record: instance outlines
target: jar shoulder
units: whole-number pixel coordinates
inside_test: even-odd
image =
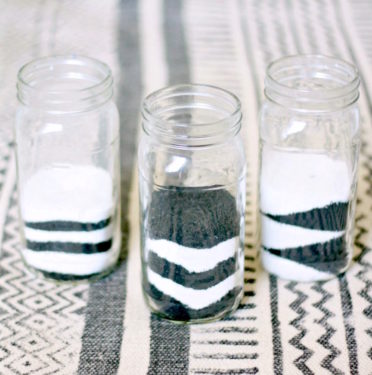
[[[155,183],[170,179],[181,185],[186,181],[193,181],[203,185],[214,184],[231,184],[245,174],[246,159],[243,144],[239,136],[226,142],[207,147],[193,148],[185,148],[173,147],[158,142],[147,135],[143,135],[140,141],[138,153],[138,162],[139,170],[143,178],[150,181],[155,181]]]
[[[330,148],[329,147],[341,148],[359,142],[360,134],[360,120],[359,110],[357,105],[352,105],[337,111],[325,111],[321,112],[313,111],[304,111],[294,110],[281,106],[269,101],[265,101],[260,109],[259,119],[260,141],[283,147]]]
[[[101,115],[107,114],[112,116],[114,120],[118,120],[119,116],[118,109],[114,101],[110,100],[105,103],[96,107],[92,107],[88,110],[84,110],[77,112],[70,112],[67,110],[65,111],[62,109],[58,111],[51,111],[45,108],[35,107],[27,105],[20,103],[17,105],[15,113],[17,121],[21,121],[30,118],[49,119],[47,118],[64,119],[70,119]]]
[[[89,125],[92,129],[97,126],[104,124],[104,126],[111,128],[115,131],[119,131],[119,114],[116,104],[112,101],[108,101],[107,103],[91,110],[73,113],[63,112],[56,112],[46,111],[21,104],[18,105],[15,115],[15,130],[24,134],[31,129],[34,130],[45,131],[45,127],[50,127],[50,124],[58,124],[58,128],[69,131],[74,131],[75,127],[86,128],[88,132]]]

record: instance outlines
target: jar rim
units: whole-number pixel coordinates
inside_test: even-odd
[[[147,119],[151,119],[158,123],[162,123],[163,124],[171,122],[163,119],[159,114],[154,114],[151,109],[151,105],[156,100],[161,100],[184,95],[195,95],[195,92],[192,91],[193,89],[206,91],[211,90],[216,94],[220,93],[231,99],[230,103],[235,106],[234,110],[232,111],[223,118],[213,121],[193,123],[187,124],[190,126],[209,126],[221,123],[232,117],[238,115],[241,111],[241,103],[239,98],[234,94],[228,90],[214,85],[194,83],[187,84],[177,84],[158,89],[145,97],[142,102],[142,115]],[[202,92],[198,92],[197,95],[207,97],[214,97],[213,93]]]
[[[339,99],[355,93],[349,102],[355,101],[360,80],[358,70],[356,66],[340,58],[318,54],[299,54],[293,55],[285,56],[271,62],[266,69],[265,87],[265,95],[271,99],[270,90],[281,96],[289,98],[294,98],[300,100],[314,100],[318,102],[329,100]],[[329,73],[336,72],[343,74],[345,81],[336,87],[306,88],[298,88],[282,82],[276,76],[277,73],[289,68],[309,67],[315,69],[329,66]]]
[[[17,76],[17,84],[18,98],[21,103],[50,110],[58,113],[63,105],[66,112],[73,112],[90,109],[90,107],[101,105],[111,99],[113,92],[112,86],[113,82],[112,72],[109,66],[105,63],[97,59],[86,56],[74,54],[68,55],[55,55],[37,58],[23,65],[19,70]],[[42,83],[48,83],[48,79],[54,80],[60,84],[62,83],[62,87],[55,87],[52,83],[49,87],[47,84],[39,85]],[[67,81],[75,83],[73,85],[65,85]]]
[[[53,62],[53,61],[58,62],[58,60],[64,61],[64,64],[69,64],[74,65],[70,62],[72,62],[76,65],[83,65],[81,64],[77,64],[79,61],[87,63],[91,63],[100,67],[107,72],[106,76],[99,82],[93,84],[89,86],[83,88],[79,88],[58,90],[48,90],[47,93],[61,93],[73,91],[81,91],[81,92],[94,89],[94,88],[98,87],[108,81],[109,81],[112,74],[110,67],[105,63],[97,59],[91,57],[80,55],[70,54],[72,55],[55,55],[36,58],[24,64],[19,70],[17,76],[18,81],[27,87],[31,89],[36,89],[33,85],[28,82],[23,75],[27,73],[27,69],[33,68],[36,64],[42,63]]]
[[[209,84],[179,84],[162,88],[150,94],[142,101],[141,112],[143,120],[142,127],[145,133],[156,138],[164,143],[178,147],[196,147],[209,146],[225,142],[238,133],[241,127],[241,103],[238,97],[229,91]]]

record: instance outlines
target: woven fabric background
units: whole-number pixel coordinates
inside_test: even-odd
[[[0,0],[0,374],[105,374],[200,374],[262,374],[266,375],[327,374],[372,374],[372,0],[89,0]],[[140,275],[136,150],[139,131],[139,109],[141,98],[148,93],[163,86],[182,82],[210,83],[231,90],[242,99],[244,114],[243,133],[248,159],[245,296],[236,314],[217,323],[193,326],[177,326],[152,316],[141,296]],[[123,228],[125,257],[117,271],[103,280],[90,284],[55,284],[37,278],[26,270],[19,256],[16,182],[12,129],[16,104],[16,73],[23,63],[40,56],[68,53],[86,54],[104,61],[112,67],[116,84],[116,99],[121,115],[121,145]],[[340,57],[358,64],[361,76],[360,105],[363,133],[363,142],[360,160],[354,263],[345,275],[327,282],[304,284],[279,280],[263,272],[259,264],[256,247],[257,177],[258,147],[257,114],[262,98],[265,66],[274,59],[294,53],[319,53]]]

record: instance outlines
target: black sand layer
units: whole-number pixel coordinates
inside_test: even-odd
[[[97,230],[102,229],[109,225],[111,221],[111,217],[97,222],[85,222],[69,221],[59,220],[49,221],[29,222],[25,222],[25,226],[32,229],[47,231],[93,231]]]
[[[149,253],[148,263],[151,270],[163,277],[172,280],[177,283],[186,287],[200,290],[209,288],[216,285],[236,272],[237,268],[237,261],[235,257],[231,257],[226,260],[219,263],[213,268],[209,270],[201,272],[189,272],[188,270],[181,266],[168,261],[151,251]]]
[[[209,249],[223,242],[238,236],[240,231],[240,217],[236,204],[236,200],[227,190],[212,185],[209,189],[193,187],[172,187],[154,192],[148,210],[147,231],[146,235],[150,238],[156,240],[165,240],[186,247],[194,249]],[[207,289],[220,283],[239,269],[239,263],[237,255],[233,256],[202,272],[190,272],[180,264],[175,264],[153,252],[148,248],[148,267],[160,276],[173,281],[180,285],[197,290],[204,290],[208,293]],[[237,285],[233,291],[227,291],[225,296],[221,300],[211,304],[200,310],[194,310],[161,292],[153,285],[149,283],[145,276],[143,288],[160,314],[172,320],[183,321],[212,318],[233,307],[242,289],[242,285]],[[199,264],[200,260],[195,255],[195,264]]]
[[[348,265],[349,257],[345,239],[345,236],[344,236],[322,243],[317,243],[305,246],[295,247],[296,248],[279,249],[267,248],[263,247],[264,250],[274,255],[284,258],[321,271],[330,273],[337,274]]]
[[[71,242],[49,241],[41,242],[26,240],[26,245],[28,249],[35,251],[46,251],[61,252],[73,254],[92,254],[105,252],[110,250],[112,246],[112,239],[110,239],[105,241],[97,243],[85,243]]]
[[[166,189],[157,191],[153,193],[148,214],[148,234],[150,238],[157,239],[165,239],[176,243],[186,247],[190,247],[198,249],[211,248],[219,243],[239,235],[239,222],[240,218],[237,210],[235,198],[226,190],[221,188],[211,187],[214,190],[206,190],[206,188],[188,187],[170,187]]]
[[[328,231],[342,231],[346,228],[349,206],[350,202],[336,202],[321,208],[315,208],[308,211],[295,213],[284,215],[277,215],[269,213],[261,213],[264,215],[275,221],[286,224],[310,229],[314,229]]]

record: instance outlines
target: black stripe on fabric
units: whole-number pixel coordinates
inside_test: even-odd
[[[184,27],[183,10],[183,2],[171,0],[164,0],[163,4],[164,16],[164,32],[165,50],[168,69],[168,83],[171,85],[190,82],[189,60],[188,51]]]
[[[118,87],[117,104],[120,115],[120,141],[121,193],[121,226],[122,238],[121,261],[125,258],[128,248],[129,226],[128,220],[129,196],[132,184],[132,180],[137,147],[138,113],[142,96],[142,68],[140,51],[139,16],[137,0],[121,0],[117,6],[118,22],[118,53],[120,72],[120,81]],[[127,262],[122,262],[119,266],[117,271],[97,282],[90,284],[85,316],[85,324],[83,333],[78,372],[79,375],[90,375],[95,374],[116,375],[119,367],[123,329],[124,313],[126,297]]]
[[[349,251],[344,236],[342,236],[323,243],[317,243],[305,246],[283,249],[277,249],[262,247],[264,251],[266,251],[272,254],[316,269],[323,272],[327,272],[337,274],[347,266],[349,259]]]
[[[188,368],[185,369],[185,363],[188,367],[189,345],[189,330],[184,330],[184,328],[188,326],[176,325],[158,317],[152,313],[150,322],[151,328],[150,355],[150,364],[148,374],[150,375],[167,374],[188,374]]]
[[[176,326],[170,322],[161,320],[152,313],[150,325],[151,330],[150,343],[150,361],[148,375],[155,375],[163,373],[178,375],[188,374],[189,366],[190,331],[188,325],[180,325]],[[183,17],[183,1],[163,0],[163,17],[164,21],[163,26],[165,50],[168,72],[168,84],[186,83],[191,81],[190,77],[189,64]]]
[[[339,287],[341,298],[341,306],[342,310],[345,333],[346,342],[348,350],[348,353],[350,372],[351,375],[355,375],[359,374],[358,347],[356,339],[356,335],[355,330],[353,323],[353,304],[352,299],[349,288],[347,278],[345,274],[338,277],[339,283]]]
[[[280,322],[278,316],[278,291],[277,280],[274,276],[270,275],[270,295],[271,317],[273,352],[273,375],[283,375],[283,350],[281,341]],[[257,98],[256,107],[257,114],[260,106],[260,100],[262,91],[260,88],[259,74],[258,76],[253,50],[247,30],[247,29],[243,22],[247,21],[245,14],[246,14],[243,0],[240,0],[239,4],[240,12],[240,24],[241,32],[243,37],[246,56],[249,64],[253,84],[254,84],[255,97]],[[248,278],[248,280],[255,280],[252,278]]]
[[[245,316],[241,317],[234,315],[235,316],[230,316],[223,319],[223,320],[230,321],[253,321],[257,320],[257,317],[255,316]]]
[[[254,297],[256,294],[256,292],[252,290],[247,290],[249,291],[244,291],[244,296],[247,297]]]
[[[253,334],[258,332],[257,328],[246,327],[230,326],[231,327],[213,328],[200,328],[198,332],[203,333],[236,333]]]
[[[64,232],[73,231],[82,231],[84,232],[89,231],[93,231],[97,230],[102,229],[109,225],[111,221],[111,217],[94,223],[87,223],[71,221],[54,221],[32,222],[25,222],[25,227],[38,230],[49,231],[60,231]]]
[[[212,269],[202,272],[190,272],[183,267],[170,262],[165,259],[160,257],[154,252],[150,251],[148,257],[148,264],[151,270],[165,278],[169,279],[179,284],[189,288],[198,289],[206,289],[218,284],[219,283],[224,280],[235,272],[237,267],[237,260],[233,257],[219,263]]]
[[[321,208],[315,208],[308,211],[289,214],[287,215],[276,215],[262,212],[262,214],[277,222],[290,225],[297,226],[309,229],[314,229],[328,231],[342,231],[346,228],[349,206],[349,202],[336,202]]]
[[[256,272],[256,269],[252,267],[246,266],[245,265],[244,270],[247,272],[251,272],[252,273]]]
[[[38,242],[34,241],[26,240],[27,249],[35,251],[45,251],[62,252],[72,254],[92,254],[105,252],[110,250],[112,246],[112,239],[98,243],[87,243],[65,242]]]
[[[159,310],[164,312],[164,318],[180,321],[186,321],[198,319],[207,319],[215,316],[220,312],[231,310],[239,299],[238,297],[242,292],[241,288],[237,287],[229,291],[226,295],[216,302],[202,309],[192,309],[182,303],[176,299],[165,294],[155,287],[154,285],[147,283],[144,287],[144,289],[148,294],[156,303]]]
[[[281,339],[280,328],[279,311],[278,306],[279,302],[278,289],[278,284],[277,279],[274,275],[269,275],[270,291],[270,297],[271,319],[272,329],[273,333],[272,337],[273,349],[273,365],[274,375],[283,375],[283,351]]]
[[[239,306],[239,309],[243,310],[247,310],[256,308],[258,306],[254,303],[250,303],[244,304],[242,302]]]

